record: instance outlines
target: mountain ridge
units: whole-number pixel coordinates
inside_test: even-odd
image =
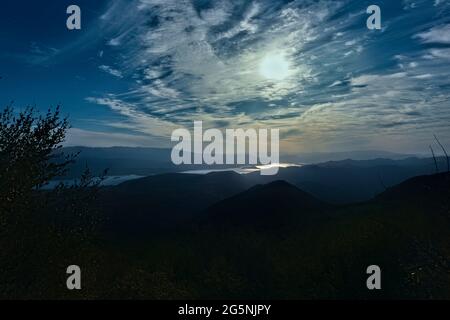
[[[295,221],[305,223],[323,217],[322,211],[330,206],[304,191],[283,180],[278,180],[263,185],[259,184],[252,187],[245,191],[221,201],[209,207],[206,211],[206,219],[212,221],[221,227],[236,227],[249,226],[273,230],[286,226]]]

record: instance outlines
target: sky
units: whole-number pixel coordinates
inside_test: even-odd
[[[138,146],[171,147],[171,132],[180,127],[191,128],[194,121],[203,121],[205,128],[231,129],[264,128],[280,130],[281,153],[363,150],[382,150],[409,153],[426,152],[435,134],[448,146],[450,137],[450,0],[390,0],[386,1],[286,0],[154,0],[44,1],[22,2],[5,0],[0,4],[0,107],[12,103],[19,110],[31,104],[41,110],[60,104],[72,124],[66,145],[103,146]],[[381,7],[382,30],[370,30],[366,27],[367,9],[371,4]],[[66,9],[71,3],[81,7],[81,30],[68,30]]]

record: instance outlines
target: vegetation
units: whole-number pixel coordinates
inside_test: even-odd
[[[279,182],[256,187],[214,204],[190,223],[162,229],[148,229],[144,236],[135,239],[122,237],[108,229],[109,207],[103,202],[123,191],[128,198],[130,190],[101,188],[88,169],[74,186],[60,185],[52,190],[41,190],[51,179],[62,176],[78,155],[64,155],[60,148],[68,128],[67,119],[61,118],[59,108],[40,117],[31,107],[15,115],[13,108],[6,108],[0,116],[0,298],[39,299],[122,299],[271,298],[281,299],[350,298],[370,299],[375,298],[450,298],[450,192],[450,173],[419,177],[387,190],[370,202],[341,206],[331,206],[315,200],[308,194],[288,184]],[[82,272],[82,291],[69,291],[66,287],[66,267],[72,264],[80,265]],[[366,287],[366,267],[373,264],[380,265],[382,272],[382,291],[369,291]],[[118,213],[131,219],[132,213],[124,207]],[[153,190],[143,190],[137,185],[136,189],[147,198]],[[140,208],[142,214],[151,215],[151,208]],[[212,187],[200,187],[207,196]],[[232,222],[226,217],[233,212]],[[172,175],[160,177],[168,180]]]
[[[40,115],[32,108],[27,108],[16,115],[12,107],[6,107],[0,115],[0,241],[2,249],[0,255],[0,281],[1,285],[0,296],[6,298],[44,297],[48,295],[46,282],[50,281],[49,274],[50,270],[62,269],[64,258],[75,254],[87,245],[93,238],[95,228],[99,222],[99,216],[96,212],[95,202],[99,186],[100,180],[94,180],[88,168],[77,184],[68,187],[62,184],[50,191],[43,191],[42,187],[55,178],[64,175],[68,168],[76,159],[76,154],[65,155],[60,150],[69,126],[67,119],[61,117],[59,106],[54,110],[50,110],[44,115]]]

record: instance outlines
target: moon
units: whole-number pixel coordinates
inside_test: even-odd
[[[282,80],[289,76],[290,72],[290,66],[288,61],[283,53],[270,53],[265,56],[261,61],[259,67],[259,73],[265,78],[271,80]]]

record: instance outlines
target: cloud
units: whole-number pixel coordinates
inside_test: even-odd
[[[428,55],[425,56],[426,58],[431,59],[435,58],[444,59],[450,59],[450,48],[445,48],[447,49],[433,49],[429,50]]]
[[[115,22],[117,31],[112,39],[120,39],[119,49],[123,58],[120,65],[121,75],[129,74],[137,79],[137,85],[126,94],[125,100],[136,101],[141,105],[145,104],[151,113],[170,112],[171,121],[182,120],[184,115],[173,111],[191,109],[206,109],[225,117],[241,111],[235,108],[238,103],[257,100],[265,101],[280,100],[289,95],[302,90],[303,81],[308,81],[313,75],[309,64],[296,60],[303,45],[319,37],[319,30],[313,30],[340,5],[332,2],[312,3],[301,9],[298,2],[284,5],[267,1],[254,1],[238,4],[231,1],[212,1],[210,5],[202,7],[189,2],[170,1],[147,0],[127,5],[123,2],[119,2],[101,17]],[[282,83],[274,83],[262,77],[258,71],[260,62],[269,54],[280,52],[290,60],[291,77]],[[233,46],[238,42],[247,49],[241,50]],[[122,12],[127,12],[128,19],[123,21]]]
[[[175,125],[147,114],[134,105],[123,101],[114,97],[110,96],[109,97],[99,98],[89,97],[85,99],[89,102],[100,105],[106,106],[115,112],[125,117],[125,121],[115,122],[109,122],[108,124],[110,127],[126,129],[139,133],[143,133],[154,137],[165,138],[170,137],[172,131],[176,129]]]
[[[36,42],[30,42],[29,53],[16,55],[16,57],[25,62],[29,64],[36,65],[47,65],[52,62],[52,59],[60,53],[59,49],[49,46],[44,45]]]
[[[101,65],[100,64],[99,69],[114,76],[115,77],[119,78],[123,78],[122,72],[109,66],[105,65]]]
[[[63,146],[76,146],[99,147],[114,147],[118,146],[141,147],[159,146],[160,141],[155,140],[148,136],[142,135],[136,135],[113,132],[104,132],[85,130],[78,128],[70,128]]]
[[[450,24],[445,24],[447,25],[443,25],[435,27],[426,32],[418,33],[415,37],[419,38],[424,43],[435,43],[450,44]]]
[[[252,22],[252,20],[259,12],[260,8],[257,3],[253,2],[250,7],[245,14],[243,19],[240,21],[232,28],[223,33],[219,34],[217,37],[218,40],[223,39],[232,38],[236,36],[241,32],[254,33],[256,32],[258,28],[257,24]]]
[[[197,1],[153,0],[126,1],[116,0],[101,17],[98,29],[106,46],[102,49],[116,57],[112,67],[102,65],[101,70],[133,82],[125,92],[112,92],[88,98],[90,102],[104,106],[123,117],[124,121],[112,121],[109,126],[161,138],[170,135],[170,129],[182,126],[188,127],[195,120],[203,120],[206,126],[243,126],[280,128],[291,133],[298,132],[298,137],[289,133],[289,141],[310,148],[320,147],[335,148],[358,143],[365,145],[381,141],[380,136],[401,136],[406,138],[413,130],[415,136],[423,139],[431,128],[442,128],[447,118],[445,109],[449,101],[449,49],[442,46],[450,43],[450,26],[444,17],[435,15],[436,8],[429,6],[425,9],[426,1],[403,1],[403,8],[386,17],[383,23],[388,29],[382,33],[368,32],[365,26],[365,9],[348,4],[352,1],[302,1],[274,1],[264,0],[239,2],[226,0]],[[261,61],[270,54],[286,56],[291,76],[277,82],[264,78],[259,71]],[[432,23],[423,23],[425,13],[434,19]],[[440,44],[439,48],[430,48],[430,44]]]

